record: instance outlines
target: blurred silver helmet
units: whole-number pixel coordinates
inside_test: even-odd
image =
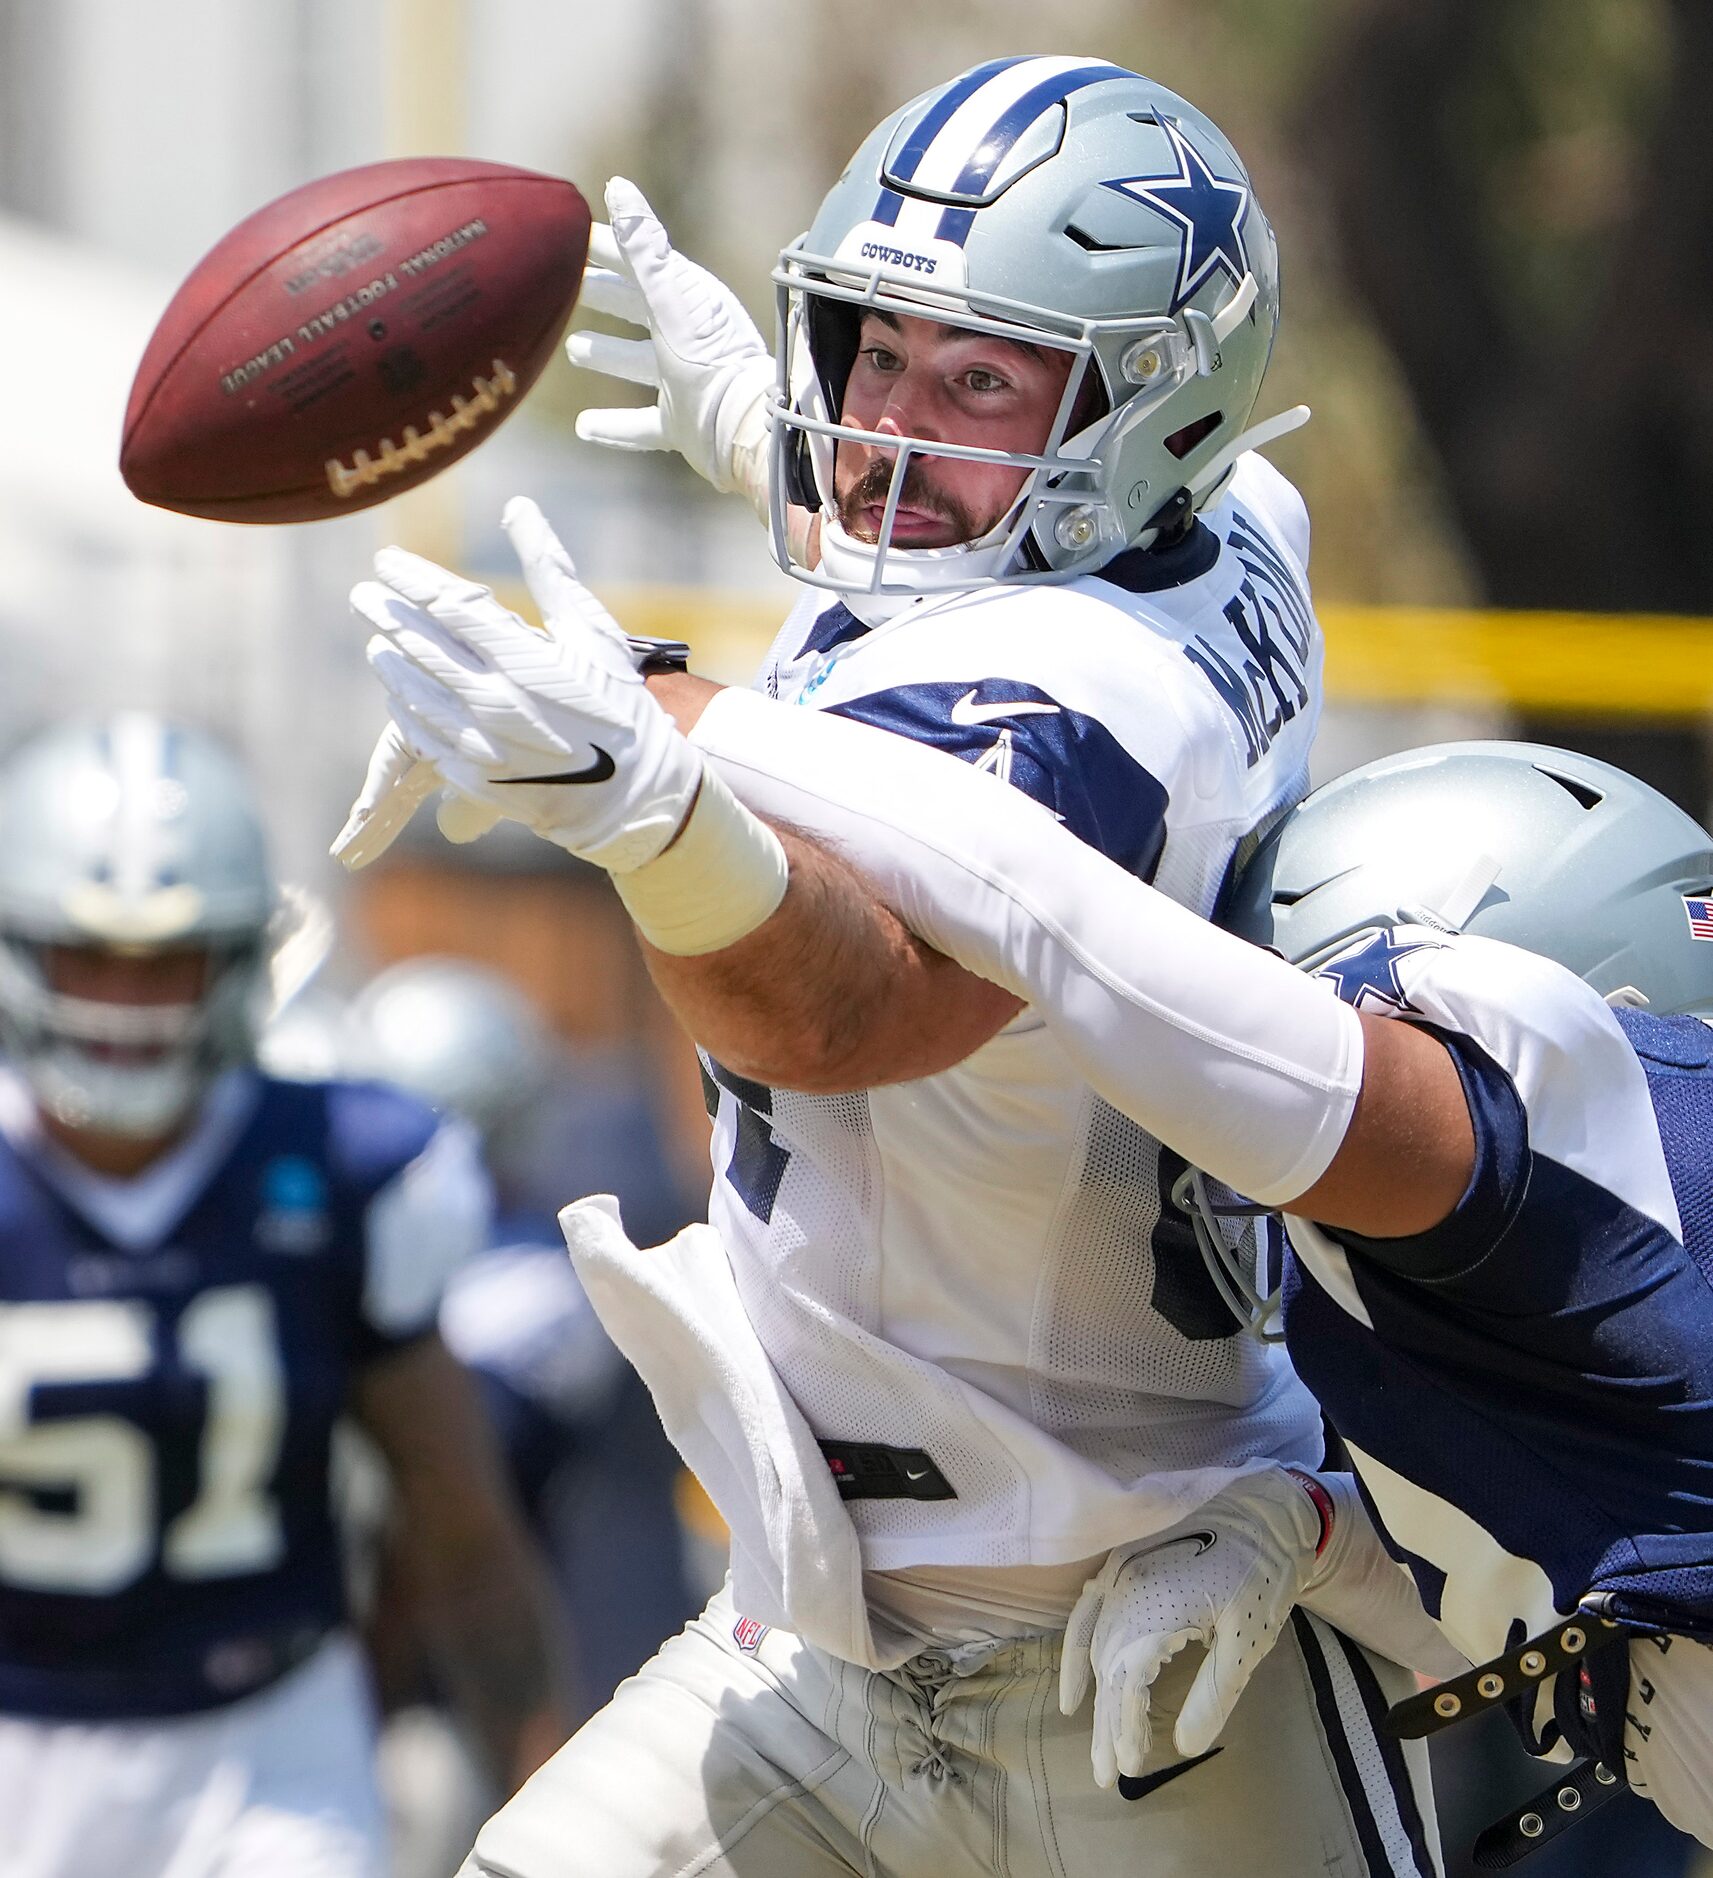
[[[1612,766],[1569,751],[1519,743],[1475,742],[1428,746],[1363,766],[1320,788],[1285,818],[1246,866],[1222,923],[1309,969],[1357,934],[1400,923],[1423,923],[1498,939],[1557,960],[1613,1001],[1643,1003],[1658,1013],[1713,1015],[1713,942],[1697,936],[1694,905],[1713,895],[1713,840],[1696,822],[1652,788]]]
[[[553,1055],[546,1016],[502,973],[470,960],[429,956],[405,960],[380,972],[348,1006],[346,1066],[351,1073],[395,1083],[439,1111],[460,1114],[486,1137],[530,1105],[544,1090],[552,1074]]]
[[[773,414],[775,556],[800,578],[846,592],[894,593],[965,588],[997,579],[1062,580],[1094,569],[1208,501],[1240,452],[1304,421],[1301,410],[1246,433],[1278,326],[1279,286],[1275,240],[1236,152],[1208,117],[1160,84],[1102,60],[1014,56],[985,63],[903,106],[868,136],[803,236],[785,250],[774,276],[779,301],[780,395]],[[861,317],[869,309],[981,330],[1070,354],[1070,374],[1052,427],[1037,455],[883,437],[839,422]],[[892,516],[912,460],[922,454],[1006,463],[1027,473],[1012,509],[980,539],[954,547],[911,551],[890,546]],[[889,504],[877,543],[860,542],[841,527],[831,501],[833,448],[841,439],[898,448]],[[820,509],[822,563],[813,573],[788,565],[786,507],[790,501]]]
[[[52,728],[18,749],[0,770],[0,1041],[45,1109],[67,1124],[144,1137],[168,1131],[182,1121],[219,1070],[248,1056],[262,1012],[276,894],[248,779],[235,759],[207,734],[137,711]],[[90,948],[137,956],[187,948],[207,952],[201,995],[189,1003],[147,1005],[65,995],[53,986],[47,949]]]

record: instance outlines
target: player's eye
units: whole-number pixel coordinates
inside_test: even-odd
[[[879,344],[862,347],[859,355],[867,362],[870,369],[877,373],[888,374],[903,370],[903,362],[896,353]]]
[[[1011,389],[1010,381],[998,373],[986,368],[972,367],[964,375],[964,382],[970,390],[979,394],[989,394]]]

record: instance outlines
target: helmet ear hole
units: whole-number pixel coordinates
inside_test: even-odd
[[[1162,442],[1171,456],[1180,461],[1223,424],[1224,414],[1217,411],[1192,422],[1167,436]]]

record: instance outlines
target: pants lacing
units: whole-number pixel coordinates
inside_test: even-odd
[[[915,1698],[922,1712],[920,1723],[923,1751],[908,1769],[911,1775],[956,1783],[963,1778],[952,1759],[952,1749],[939,1737],[938,1729],[948,1687],[956,1679],[957,1671],[946,1655],[936,1652],[923,1652],[907,1660],[893,1673]]]

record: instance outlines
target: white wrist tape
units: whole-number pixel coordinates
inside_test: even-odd
[[[762,925],[780,905],[788,885],[788,863],[778,836],[738,801],[713,769],[705,767],[697,799],[680,834],[659,856],[642,866],[613,876],[615,887],[643,937],[658,950],[680,956],[698,956],[724,949]]]
[[[750,806],[826,838],[864,872],[912,930],[960,964],[1035,1004],[1083,1075],[1108,1101],[1211,1176],[1256,1202],[1273,1206],[1297,1197],[1324,1175],[1348,1129],[1362,1077],[1361,1022],[1325,985],[1204,921],[1116,867],[1009,786],[954,759],[869,726],[728,688],[709,703],[691,737]]]

